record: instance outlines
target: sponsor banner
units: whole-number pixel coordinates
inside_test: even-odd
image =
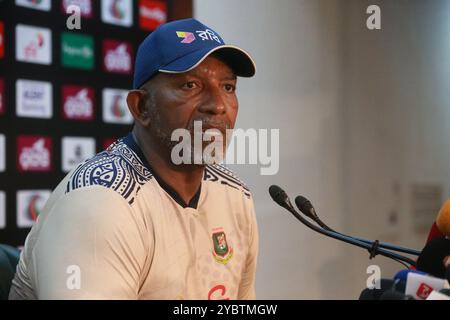
[[[120,124],[133,124],[133,118],[127,107],[126,98],[129,91],[125,90],[107,88],[103,90],[102,98],[103,96],[103,120],[105,123]]]
[[[0,59],[4,58],[5,50],[5,40],[4,25],[3,21],[0,21]]]
[[[52,169],[52,141],[50,137],[40,136],[19,136],[17,139],[17,168],[19,172],[50,172]]]
[[[0,77],[0,116],[4,114],[5,114],[6,110],[5,94],[6,92],[5,88],[5,84],[4,79],[1,79]]]
[[[5,135],[1,134],[0,135],[0,172],[4,172],[6,169],[6,140]]]
[[[96,146],[94,138],[75,137],[62,137],[62,171],[66,173],[77,167],[81,163],[85,160],[94,156],[96,152]]]
[[[89,70],[93,70],[95,62],[94,61],[95,58],[94,43],[93,37],[74,33],[72,32],[63,32],[61,39],[61,57],[63,66],[68,67]]]
[[[51,194],[51,190],[21,190],[17,192],[17,226],[20,228],[29,228],[33,226]]]
[[[67,85],[62,86],[62,115],[63,119],[72,120],[95,120],[94,104],[95,106],[95,98],[94,89],[89,87],[81,86]]]
[[[16,0],[15,2],[17,6],[20,6],[34,9],[44,11],[50,11],[51,9],[51,0]]]
[[[158,26],[167,22],[167,6],[165,1],[149,0],[140,0],[139,5],[139,22],[140,28],[147,31],[151,31],[155,30]]]
[[[6,139],[4,134],[0,134],[0,172],[4,172],[6,169]]]
[[[62,3],[62,9],[63,13],[67,14],[67,9],[72,5],[79,6],[80,10],[81,17],[86,18],[92,18],[93,16],[93,9],[92,0],[63,0]]]
[[[48,65],[52,64],[52,34],[50,29],[20,24],[16,26],[16,58],[18,61],[32,63]]]
[[[103,140],[102,147],[103,145],[103,150],[109,149],[107,148],[109,147],[118,139],[116,138],[106,138]]]
[[[122,26],[129,27],[133,26],[133,5],[132,0],[101,0],[101,13],[102,21],[106,23]]]
[[[0,191],[0,229],[4,229],[6,226],[6,195],[4,191]]]
[[[105,39],[103,42],[103,65],[104,71],[114,73],[129,75],[132,73],[133,65],[133,49],[131,44],[127,42]]]
[[[24,117],[48,119],[52,117],[53,113],[52,84],[48,82],[18,79],[16,83],[16,115],[19,117]]]

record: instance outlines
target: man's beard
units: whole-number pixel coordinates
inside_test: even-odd
[[[184,129],[188,131],[190,135],[190,148],[184,148],[180,155],[181,156],[188,159],[188,164],[199,165],[203,166],[209,164],[221,162],[224,157],[228,143],[227,138],[227,130],[231,128],[224,120],[214,120],[206,118],[201,120],[193,120]],[[173,148],[182,142],[182,139],[175,141],[172,140],[172,132],[168,132],[163,125],[160,116],[157,112],[152,112],[152,122],[150,129],[152,136],[156,138],[159,144],[167,153],[170,158]],[[203,141],[203,139],[206,129],[203,127],[210,128],[214,128],[214,131],[219,131],[222,136],[221,147],[221,153],[217,154],[214,148],[209,157],[204,157],[204,152],[207,147],[215,141],[216,137],[212,135],[213,138],[208,141]],[[195,147],[195,135],[200,136],[202,141],[201,147]],[[195,131],[194,123],[197,121],[201,122],[203,130]],[[189,152],[189,155],[181,154],[184,152]]]

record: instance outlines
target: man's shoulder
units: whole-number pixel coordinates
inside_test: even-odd
[[[136,195],[140,188],[152,178],[152,174],[149,169],[145,166],[135,152],[130,148],[120,139],[108,148],[82,163],[72,172],[67,182],[66,193],[82,188],[93,186],[99,186],[114,190],[124,198],[131,204],[133,203]]]
[[[227,187],[237,190],[241,191],[245,197],[250,199],[252,196],[250,190],[244,182],[238,178],[236,174],[234,173],[228,168],[223,165],[217,164],[212,164],[214,165],[209,165],[205,167],[205,171],[204,180],[214,182]]]

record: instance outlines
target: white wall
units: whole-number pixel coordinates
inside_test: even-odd
[[[368,1],[350,0],[343,11],[343,68],[342,78],[345,82],[343,94],[344,117],[346,122],[344,135],[345,151],[344,171],[346,178],[344,182],[347,230],[421,249],[426,238],[427,232],[417,232],[412,223],[412,200],[411,188],[413,184],[430,184],[442,186],[444,199],[450,197],[450,58],[449,44],[450,24],[448,17],[450,2],[445,0],[429,1],[418,0],[412,1],[370,1],[370,4],[379,4],[382,14],[382,30],[369,32],[360,16],[368,5]],[[374,262],[381,265],[383,277],[390,277],[402,266],[380,257]],[[365,254],[352,256],[354,270],[367,261]],[[392,212],[398,216],[396,224],[389,224],[389,216]],[[364,281],[362,276],[354,280]]]
[[[267,191],[270,185],[276,183],[284,187],[294,199],[295,195],[303,194],[312,200],[320,211],[329,213],[324,217],[333,225],[339,228],[342,219],[341,158],[340,150],[341,140],[340,115],[338,105],[340,92],[338,79],[340,54],[339,44],[334,25],[338,23],[336,5],[323,6],[323,1],[284,1],[282,6],[279,1],[195,1],[195,17],[219,32],[227,42],[239,45],[250,52],[256,61],[258,69],[255,77],[251,79],[240,79],[238,85],[240,104],[238,127],[247,128],[280,128],[280,170],[276,176],[260,176],[258,167],[252,166],[233,167],[253,190],[260,229],[261,245],[257,284],[258,298],[279,299],[319,298],[336,296],[338,281],[333,282],[329,289],[327,284],[333,276],[334,262],[344,255],[345,246],[323,238],[306,229],[284,210],[272,202]]]
[[[383,277],[391,277],[401,266],[382,257],[369,262],[367,252],[320,236],[309,230],[272,202],[267,191],[269,185],[275,183],[284,187],[293,198],[300,193],[311,199],[322,218],[332,227],[350,233],[420,248],[426,234],[414,232],[410,220],[410,187],[412,183],[442,184],[445,196],[450,196],[450,99],[450,51],[448,37],[450,25],[447,15],[450,3],[444,0],[372,1],[350,0],[249,0],[243,1],[195,0],[194,6],[195,17],[219,32],[227,42],[240,45],[254,56],[258,67],[257,75],[251,79],[239,79],[240,112],[237,126],[244,128],[280,128],[280,170],[276,176],[261,176],[256,166],[237,166],[232,168],[250,185],[254,195],[260,229],[261,249],[257,279],[257,291],[259,299],[356,299],[365,285],[367,265],[380,264]],[[382,11],[382,31],[370,31],[365,28],[366,8],[370,4],[379,4]],[[393,212],[399,217],[395,225],[388,221]]]

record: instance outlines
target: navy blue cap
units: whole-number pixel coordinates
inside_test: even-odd
[[[237,46],[225,44],[224,40],[213,30],[197,20],[191,18],[189,19],[177,20],[162,25],[145,38],[138,49],[136,57],[133,88],[137,89],[159,72],[170,73],[181,73],[189,71],[197,66],[211,53],[216,52],[230,67],[237,76],[246,77],[252,77],[256,71],[256,67],[254,62],[250,55],[245,51]]]

